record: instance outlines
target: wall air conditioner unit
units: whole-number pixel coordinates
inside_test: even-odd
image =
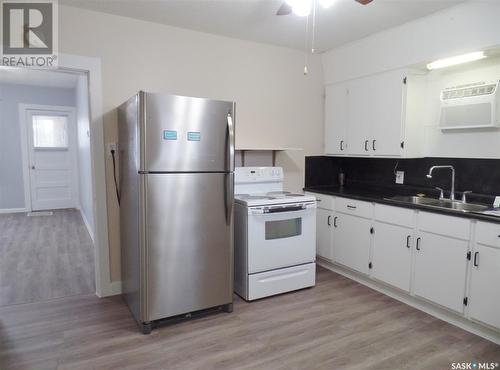
[[[481,82],[447,88],[441,92],[441,107],[440,126],[441,130],[462,129],[487,128],[496,128],[500,127],[500,117],[498,113],[500,109],[499,80],[492,82]]]

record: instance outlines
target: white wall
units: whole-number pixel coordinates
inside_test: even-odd
[[[481,1],[469,1],[408,23],[370,36],[347,45],[331,50],[323,55],[324,80],[326,85],[332,83],[384,71],[412,65],[441,58],[500,45],[500,0],[483,0]]]
[[[68,106],[75,106],[75,93],[74,89],[55,88],[9,84],[0,84],[0,102],[1,100],[0,132],[0,210],[13,209],[25,209],[21,136],[19,114],[19,103],[30,104]]]
[[[433,71],[426,76],[427,84],[426,88],[424,120],[423,124],[425,128],[425,141],[424,152],[426,156],[433,157],[492,158],[500,158],[500,129],[484,129],[443,131],[439,129],[440,111],[440,93],[444,88],[454,86],[483,81],[500,80],[500,58],[493,58],[458,68],[453,68]]]
[[[79,200],[81,213],[93,240],[94,238],[95,230],[93,206],[92,171],[90,145],[90,132],[89,109],[88,80],[87,75],[83,74],[78,77],[76,92],[76,104],[77,138],[78,168],[79,172],[78,176],[79,186]]]
[[[320,154],[322,150],[323,120],[323,77],[320,56],[310,57],[309,76],[303,76],[304,54],[300,51],[212,35],[106,14],[88,11],[60,5],[59,44],[61,52],[69,54],[100,57],[102,62],[103,96],[105,142],[117,141],[116,107],[139,90],[213,98],[236,101],[236,145],[244,147],[299,147],[305,150],[278,155],[278,165],[284,165],[286,177],[286,187],[291,190],[299,190],[303,187],[304,155]],[[110,157],[106,155],[108,207],[108,217],[112,279],[120,280],[120,258],[118,209],[113,189]]]

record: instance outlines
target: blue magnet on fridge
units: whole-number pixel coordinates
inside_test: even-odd
[[[177,140],[177,131],[173,130],[164,130],[163,133],[163,139],[166,140]]]
[[[199,132],[188,132],[187,135],[187,140],[190,141],[200,141],[201,139],[201,133]]]

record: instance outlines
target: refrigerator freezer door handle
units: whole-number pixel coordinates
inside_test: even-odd
[[[233,196],[234,188],[234,183],[233,176],[235,176],[231,173],[225,175],[226,179],[225,180],[225,196],[226,220],[226,224],[229,225],[231,224],[232,214],[233,205],[234,201],[234,194]]]
[[[227,117],[227,123],[229,139],[228,153],[229,157],[228,159],[229,167],[228,171],[234,171],[234,162],[235,148],[234,127],[233,120],[231,114],[231,112],[228,112]]]

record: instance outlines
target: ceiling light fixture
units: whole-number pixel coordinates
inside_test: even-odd
[[[456,65],[474,61],[486,58],[486,56],[483,51],[479,51],[442,59],[438,60],[431,63],[427,64],[427,69],[430,70],[443,68]]]
[[[292,8],[293,13],[298,16],[305,17],[303,16],[307,16],[311,13],[312,1],[313,0],[286,0],[287,4],[289,4]]]

